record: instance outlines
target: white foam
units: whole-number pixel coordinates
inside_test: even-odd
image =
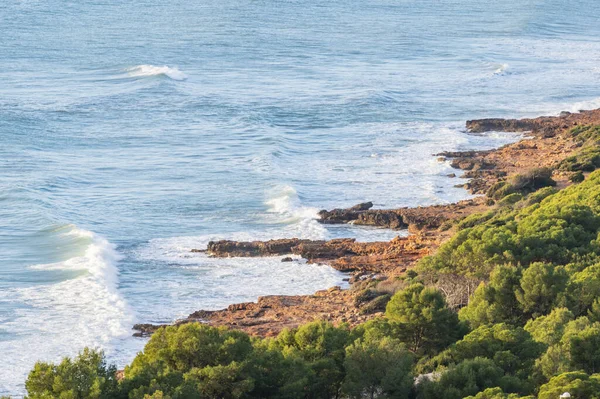
[[[186,316],[199,309],[219,309],[234,303],[256,300],[260,295],[296,295],[311,294],[318,290],[338,285],[346,287],[345,274],[325,265],[310,264],[294,255],[294,262],[282,262],[282,256],[251,258],[212,258],[203,253],[190,253],[191,249],[205,249],[208,241],[223,238],[238,240],[267,239],[265,235],[250,235],[246,233],[236,233],[219,236],[175,237],[160,239],[154,239],[139,249],[134,256],[147,265],[145,269],[127,277],[133,280],[139,285],[152,284],[152,295],[145,295],[144,303],[135,303],[137,313],[142,321],[161,322],[169,322]],[[138,291],[130,294],[139,295]]]
[[[113,244],[109,243],[106,239],[88,231],[70,225],[65,235],[68,240],[75,239],[75,244],[83,246],[84,250],[81,255],[62,262],[44,265],[34,265],[34,269],[42,271],[77,271],[72,278],[53,284],[34,285],[23,288],[14,288],[0,293],[0,301],[15,303],[16,315],[9,320],[2,323],[2,329],[18,339],[0,342],[0,352],[4,355],[0,366],[0,391],[13,392],[23,389],[22,385],[28,372],[37,360],[56,361],[62,357],[74,355],[85,346],[104,349],[109,355],[115,350],[115,341],[129,338],[131,334],[131,327],[135,322],[132,311],[118,290],[119,273],[117,267],[120,257]]]
[[[185,73],[181,72],[177,67],[160,66],[148,65],[140,65],[127,69],[128,76],[133,77],[139,77],[162,76],[160,75],[166,76],[174,80],[178,80],[179,81],[187,79],[188,77]]]
[[[324,239],[328,238],[327,230],[322,224],[317,221],[318,217],[318,209],[313,207],[309,207],[302,205],[297,192],[292,186],[286,185],[282,185],[272,191],[269,199],[264,203],[268,208],[266,217],[268,221],[284,225],[282,234],[286,237],[296,237],[306,239]],[[275,231],[269,234],[277,234]]]
[[[493,73],[493,75],[504,75],[508,69],[509,68],[509,64],[503,63],[505,64],[500,64],[495,70]]]

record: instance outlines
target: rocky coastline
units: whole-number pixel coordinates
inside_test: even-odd
[[[471,194],[480,194],[476,198],[446,205],[392,209],[374,209],[370,201],[344,209],[322,210],[319,214],[321,223],[332,224],[346,223],[392,229],[409,229],[408,237],[398,237],[388,242],[359,242],[354,239],[339,239],[324,241],[293,239],[276,239],[268,241],[241,242],[224,240],[209,243],[207,249],[196,249],[192,252],[205,252],[208,256],[229,257],[283,256],[282,261],[293,261],[290,255],[299,256],[312,263],[324,264],[349,274],[350,288],[333,287],[311,295],[293,296],[276,295],[260,297],[257,302],[233,304],[225,309],[214,311],[199,310],[174,324],[197,322],[239,329],[256,336],[274,336],[285,328],[291,328],[318,319],[354,325],[364,322],[382,313],[391,295],[402,286],[401,278],[423,257],[432,253],[455,232],[458,224],[471,214],[488,212],[501,204],[490,192],[498,184],[540,168],[547,168],[559,188],[569,185],[576,172],[559,167],[563,161],[577,153],[582,144],[569,134],[573,127],[600,124],[600,109],[575,113],[562,112],[560,116],[528,119],[486,119],[467,121],[466,128],[472,135],[493,131],[525,133],[526,137],[519,141],[493,150],[482,151],[446,152],[435,154],[440,162],[449,162],[455,168],[464,172],[462,176],[469,179],[463,186]],[[134,326],[135,336],[148,336],[162,325],[140,324]],[[479,282],[473,281],[463,285],[474,289]]]

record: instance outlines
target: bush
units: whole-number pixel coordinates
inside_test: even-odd
[[[553,195],[548,196],[541,202],[522,209],[499,213],[485,222],[460,231],[450,240],[441,246],[434,256],[424,258],[419,264],[419,270],[437,273],[455,273],[482,279],[486,279],[494,267],[508,263],[527,265],[533,262],[540,261],[562,265],[580,260],[582,253],[592,261],[600,252],[597,240],[600,224],[600,174],[595,172],[579,185],[569,187]]]
[[[516,192],[532,192],[544,187],[555,186],[556,182],[552,178],[552,169],[548,168],[535,168],[523,174],[518,174],[511,179],[511,185]]]
[[[29,399],[63,398],[86,399],[119,398],[116,374],[116,367],[107,365],[102,352],[85,348],[75,359],[65,358],[57,365],[41,362],[36,363],[33,369],[29,374],[25,385]]]
[[[422,399],[461,399],[467,396],[476,394],[488,388],[499,387],[508,392],[515,392],[515,385],[513,379],[509,377],[505,377],[502,369],[496,366],[492,360],[481,358],[476,358],[471,360],[467,360],[451,368],[442,374],[438,381],[432,382],[424,382],[419,385],[417,398]]]
[[[549,382],[541,387],[539,392],[538,399],[553,399],[557,398],[565,392],[569,392],[573,399],[600,399],[600,375],[594,375],[590,376],[582,372],[567,372],[551,378]]]
[[[585,177],[583,173],[579,171],[579,172],[574,173],[570,176],[569,180],[574,183],[579,183],[585,180]]]
[[[385,338],[378,340],[367,339],[356,341],[346,348],[346,358],[344,364],[346,376],[341,390],[351,398],[364,398],[385,397],[402,399],[408,398],[413,384],[412,367],[412,356],[399,341],[389,338]]]
[[[498,206],[504,207],[505,206],[510,206],[515,204],[521,200],[523,199],[523,195],[519,193],[514,193],[506,196],[497,202]]]

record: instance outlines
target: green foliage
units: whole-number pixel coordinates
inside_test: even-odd
[[[541,202],[545,198],[558,192],[554,187],[546,187],[538,190],[534,192],[529,194],[521,203],[521,207],[525,207],[533,205]]]
[[[578,153],[560,162],[557,169],[568,171],[593,171],[600,166],[600,126],[578,126],[571,130],[570,134],[582,147],[578,152]]]
[[[544,187],[555,186],[556,182],[551,178],[552,174],[552,169],[548,168],[535,168],[523,174],[517,174],[512,178],[510,183],[515,192],[526,193],[533,192]]]
[[[59,398],[64,399],[90,399],[113,398],[118,397],[117,391],[116,368],[107,366],[102,352],[85,348],[75,359],[65,358],[57,365],[41,362],[36,363],[29,375],[25,384],[29,399]]]
[[[387,305],[386,316],[397,332],[398,339],[406,344],[410,351],[417,353],[433,353],[444,348],[464,335],[465,330],[459,321],[457,315],[447,307],[444,297],[438,290],[431,288],[426,288],[421,284],[414,284],[395,294]]]
[[[497,202],[497,205],[501,207],[506,207],[511,206],[515,204],[523,199],[523,195],[519,193],[513,193],[506,196]]]
[[[589,310],[590,310],[595,300],[600,297],[600,264],[593,264],[578,272],[573,273],[570,278],[568,290],[569,292],[568,300],[569,306],[577,315],[585,314]]]
[[[498,387],[493,388],[488,388],[474,396],[470,396],[463,399],[525,399],[529,398],[533,399],[533,396],[526,397],[522,397],[517,394],[508,394],[504,393],[502,389]]]
[[[525,387],[525,382],[531,374],[536,360],[546,349],[546,345],[536,342],[528,332],[521,328],[502,323],[503,324],[484,325],[477,328],[443,352],[428,361],[426,365],[422,365],[422,370],[432,371],[441,366],[447,367],[469,359],[486,358],[491,360],[507,374],[519,378],[521,387]]]
[[[413,384],[412,367],[412,356],[399,341],[387,337],[380,340],[366,339],[356,341],[346,348],[346,358],[344,364],[346,375],[342,390],[349,398],[408,398]]]
[[[527,322],[524,329],[529,332],[535,341],[550,345],[554,345],[559,343],[564,333],[565,328],[568,323],[574,319],[574,316],[572,312],[566,308],[555,308],[550,314],[533,319]]]
[[[552,174],[552,170],[548,168],[535,168],[523,174],[514,175],[509,181],[501,181],[496,183],[487,191],[487,196],[495,200],[503,200],[498,203],[512,204],[515,203],[522,198],[522,196],[542,188],[555,186],[556,182],[551,178]],[[507,198],[512,196],[512,199]]]
[[[600,371],[600,323],[596,322],[592,322],[586,317],[581,317],[567,323],[564,327],[564,332],[559,341],[549,346],[547,350],[536,362],[536,368],[545,378],[550,378],[560,373],[571,371],[581,370],[591,374]]]
[[[442,246],[434,256],[424,258],[420,263],[420,270],[431,273],[458,273],[479,278],[486,279],[495,267],[508,263],[526,265],[538,261],[563,265],[577,261],[584,255],[591,259],[597,258],[600,252],[597,240],[600,223],[600,173],[593,173],[581,184],[569,187],[553,195],[548,196],[540,203],[506,213],[501,213],[485,222],[457,233],[452,239]]]
[[[503,370],[494,364],[493,360],[482,358],[474,358],[476,359],[466,360],[444,372],[441,376],[438,381],[430,382],[422,382],[418,387],[417,399],[461,399],[467,396],[476,394],[488,388],[499,387],[508,392],[514,392],[514,383],[512,378],[504,376]]]
[[[475,226],[483,223],[491,219],[495,214],[493,211],[490,211],[485,213],[478,213],[472,214],[468,216],[461,220],[457,224],[457,230],[461,230]]]
[[[326,398],[335,397],[339,392],[344,376],[344,367],[345,349],[350,339],[350,332],[345,328],[336,328],[331,323],[323,322],[312,322],[293,330],[284,330],[277,338],[275,342],[286,358],[300,360],[305,362],[310,372],[306,389],[311,397],[321,397]]]
[[[515,291],[519,285],[521,277],[521,269],[510,265],[503,265],[498,267],[493,271],[487,284],[481,283],[475,292],[468,306],[460,310],[459,313],[461,320],[468,321],[472,329],[485,324],[506,322],[517,324],[522,320],[523,316],[518,302],[515,295]]]
[[[535,317],[549,313],[556,306],[565,302],[564,294],[569,277],[563,267],[545,263],[536,262],[530,265],[523,273],[520,283],[520,287],[515,292],[516,298],[519,302],[524,313]]]
[[[579,171],[572,174],[569,178],[570,181],[574,183],[579,183],[585,180],[585,177],[583,173]]]
[[[567,372],[554,377],[546,384],[541,387],[538,395],[538,399],[556,399],[565,392],[569,392],[572,399],[600,399],[600,375],[596,374],[591,376],[582,372]]]

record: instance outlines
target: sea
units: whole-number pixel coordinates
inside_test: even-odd
[[[407,232],[343,225],[323,225],[317,222],[317,211],[372,201],[377,208],[442,204],[468,198],[466,191],[455,186],[466,181],[446,176],[456,171],[433,155],[437,152],[495,148],[522,138],[514,133],[469,134],[465,129],[466,119],[547,115],[600,107],[600,1],[532,0],[510,1],[458,0],[202,0],[13,0],[0,3],[0,394],[25,395],[24,380],[36,361],[55,362],[88,346],[104,350],[109,362],[123,368],[147,342],[131,336],[133,323],[169,323],[198,309],[213,309],[271,294],[305,294],[345,283],[345,275],[326,266],[298,262],[282,263],[279,257],[254,259],[215,259],[190,251],[217,239],[252,240],[291,237],[318,239],[350,237],[365,241],[388,240]]]

